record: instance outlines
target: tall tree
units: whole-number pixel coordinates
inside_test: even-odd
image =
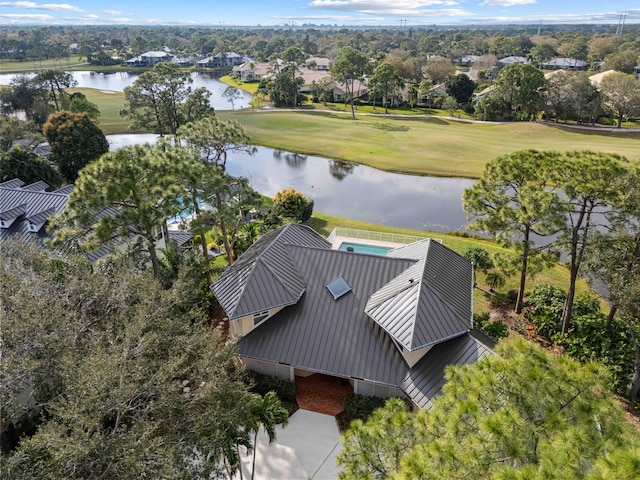
[[[559,166],[559,155],[552,152],[540,152],[533,150],[527,150],[500,157],[488,162],[480,180],[463,194],[463,208],[475,221],[469,228],[483,230],[495,236],[496,240],[505,245],[517,245],[516,251],[520,262],[520,280],[515,309],[519,314],[522,309],[529,263],[534,257],[541,257],[548,245],[534,244],[534,235],[543,237],[555,234],[564,226],[565,211],[553,181],[552,172]]]
[[[193,82],[189,73],[184,71],[175,63],[159,62],[153,69],[142,74],[131,87],[124,88],[125,108],[119,113],[133,120],[132,128],[152,129],[161,135],[170,134],[176,134],[178,128],[186,123],[211,114],[213,110],[205,101],[209,97],[206,89],[197,89],[194,93],[188,85]]]
[[[73,78],[71,73],[58,70],[48,69],[38,73],[34,79],[35,83],[46,87],[49,91],[50,98],[53,102],[55,106],[55,110],[59,111],[68,107],[70,95],[65,92],[65,88],[73,87],[78,84]]]
[[[399,471],[401,458],[412,450],[415,444],[414,428],[411,414],[408,410],[407,405],[399,399],[393,399],[388,401],[384,408],[375,410],[367,421],[355,420],[351,423],[350,427],[342,436],[343,449],[338,455],[336,461],[344,466],[339,475],[340,480],[354,480],[366,478],[384,479],[391,478]]]
[[[231,105],[233,110],[235,109],[234,107],[235,101],[239,100],[241,98],[241,94],[239,90],[239,89],[236,88],[231,86],[228,86],[224,91],[222,95]]]
[[[294,107],[298,105],[298,93],[300,84],[297,80],[299,72],[299,67],[304,64],[306,57],[300,48],[296,46],[291,46],[284,50],[282,54],[282,58],[286,72],[291,78],[291,85],[298,87],[293,90],[293,105]]]
[[[616,72],[605,76],[602,80],[600,87],[604,106],[616,117],[618,129],[622,126],[622,122],[625,116],[640,114],[640,81],[630,74]]]
[[[569,270],[570,274],[568,291],[562,314],[562,332],[567,333],[569,329],[576,289],[577,280],[591,243],[593,234],[601,225],[606,224],[608,216],[615,211],[615,205],[619,203],[620,195],[624,193],[620,191],[620,182],[627,177],[628,167],[627,160],[617,155],[585,151],[565,153],[563,160],[553,171],[554,183],[560,186],[564,194],[563,200],[568,217],[557,241],[558,246],[569,256]]]
[[[447,94],[455,98],[456,102],[461,105],[467,104],[470,100],[476,87],[476,83],[466,75],[462,74],[457,75],[446,83],[446,88]]]
[[[344,84],[346,96],[350,103],[351,107],[352,118],[355,119],[355,109],[354,105],[355,95],[354,89],[356,84],[363,81],[367,69],[368,63],[367,57],[354,48],[349,46],[344,46],[334,61],[331,67],[330,73],[332,78],[341,83]]]
[[[109,145],[104,134],[95,121],[85,113],[74,113],[64,110],[51,115],[43,127],[43,132],[51,146],[51,160],[57,164],[62,175],[69,183],[73,183],[76,179],[80,170],[88,164],[109,151]]]
[[[140,238],[139,247],[149,255],[155,277],[160,276],[157,248],[158,238],[162,235],[166,219],[177,214],[180,208],[180,200],[186,193],[183,186],[176,181],[180,177],[183,170],[187,170],[192,166],[187,158],[183,164],[177,164],[159,148],[147,146],[125,147],[106,154],[83,169],[76,183],[76,187],[70,197],[69,203],[63,214],[62,223],[72,230],[57,232],[60,241],[67,240],[69,235],[81,233],[89,229],[87,236],[83,240],[90,249],[111,241],[118,237],[123,241],[129,241],[132,235]]]
[[[385,61],[376,66],[368,81],[368,85],[371,90],[375,91],[382,97],[382,101],[385,109],[385,113],[388,113],[388,97],[395,94],[400,89],[404,86],[404,80],[396,71],[394,66],[389,62]]]
[[[163,288],[148,271],[121,259],[113,259],[94,269],[84,260],[65,259],[23,242],[5,242],[0,250],[0,262],[3,266],[0,297],[3,332],[3,367],[0,374],[2,420],[8,424],[30,419],[37,427],[33,435],[22,437],[9,455],[2,454],[3,478],[114,478],[148,477],[157,478],[222,478],[225,451],[235,448],[237,440],[247,440],[251,417],[249,410],[256,396],[248,392],[235,362],[233,345],[221,342],[219,334],[207,324],[200,305],[206,302],[200,287],[201,266],[195,263],[181,271],[175,281]]]
[[[388,402],[383,411],[375,414],[363,425],[358,422],[342,439],[345,447],[339,458],[345,466],[340,475],[342,479],[359,478],[383,479],[392,478],[421,479],[511,478],[554,479],[572,478],[601,479],[603,469],[611,474],[610,478],[636,478],[640,472],[637,460],[640,452],[640,435],[626,419],[622,409],[609,390],[609,374],[604,367],[591,363],[584,365],[565,356],[557,357],[520,337],[501,341],[496,348],[497,355],[489,356],[472,365],[448,368],[442,394],[432,400],[432,408],[410,416],[395,402]],[[387,431],[398,433],[399,441],[392,446]],[[626,452],[614,460],[611,453],[616,451]]]
[[[450,59],[440,56],[433,56],[428,59],[422,68],[422,72],[425,79],[429,80],[433,84],[439,84],[451,78],[455,75],[455,67]]]
[[[178,130],[177,136],[185,147],[193,151],[204,161],[224,171],[229,153],[239,152],[251,155],[255,155],[256,149],[251,143],[251,139],[245,132],[242,126],[235,120],[222,121],[216,117],[207,117],[184,125]]]
[[[523,64],[516,64],[507,66],[501,70],[495,82],[496,90],[492,92],[492,96],[500,96],[502,100],[511,105],[516,117],[527,120],[531,120],[535,119],[541,107],[541,103],[544,84],[544,77],[543,73],[531,65]]]

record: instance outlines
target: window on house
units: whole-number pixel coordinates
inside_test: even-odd
[[[258,325],[268,318],[269,316],[269,312],[267,311],[262,311],[264,312],[257,313],[253,315],[253,323],[254,327]]]

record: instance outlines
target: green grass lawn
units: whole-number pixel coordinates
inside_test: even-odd
[[[410,116],[403,118],[360,116],[355,120],[344,114],[273,111],[219,112],[221,119],[237,119],[257,144],[274,148],[362,163],[383,170],[413,174],[475,178],[480,176],[487,161],[501,155],[528,148],[564,151],[582,149],[618,153],[636,161],[640,155],[640,133],[615,133],[573,129],[530,122],[503,124],[467,123],[435,117],[420,117]]]
[[[423,175],[476,178],[481,175],[486,162],[498,156],[522,149],[558,150],[562,151],[584,149],[622,154],[633,161],[640,158],[640,133],[623,132],[619,133],[592,131],[531,122],[522,122],[505,124],[467,123],[431,116],[408,116],[401,118],[359,115],[355,121],[348,115],[337,113],[274,111],[246,111],[218,111],[219,118],[239,120],[256,144],[301,153],[345,160],[364,164],[383,170]],[[118,115],[124,104],[122,92],[108,93],[93,89],[81,89],[91,101],[97,104],[101,112],[100,123],[106,134],[128,132],[129,122]]]
[[[59,69],[70,70],[74,68],[73,66],[80,63],[84,63],[84,59],[76,55],[70,55],[69,57],[65,58],[50,59],[38,61],[28,61],[0,60],[0,73],[11,73],[35,71],[43,69]],[[86,69],[87,63],[84,68]]]
[[[433,232],[417,231],[378,225],[314,212],[313,216],[306,224],[325,237],[329,235],[334,228],[339,227],[426,237],[442,240],[444,245],[459,253],[463,253],[468,247],[475,245],[484,248],[491,254],[506,250],[492,241],[475,238],[470,238]],[[557,264],[554,268],[543,271],[534,278],[528,280],[529,289],[538,284],[551,284],[562,288],[566,290],[569,282],[569,271],[563,264]],[[480,313],[489,311],[489,296],[476,288],[474,292],[474,313]],[[519,278],[517,275],[506,279],[506,285],[500,290],[505,292],[512,289],[517,289],[519,285]],[[585,280],[580,279],[577,285],[577,290],[579,294],[585,293],[594,294]],[[476,280],[480,283],[486,283],[485,275],[478,271]],[[602,301],[604,308],[608,308]]]
[[[86,95],[88,100],[96,104],[100,111],[100,116],[97,121],[105,134],[130,133],[129,127],[131,122],[127,119],[119,115],[120,110],[124,108],[124,96],[123,92],[102,91],[97,89],[85,88],[72,88],[66,90],[70,93],[81,92]]]

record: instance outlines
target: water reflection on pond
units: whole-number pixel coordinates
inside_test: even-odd
[[[77,87],[82,88],[91,88],[107,92],[113,91],[120,92],[132,85],[136,81],[140,74],[136,72],[113,72],[105,73],[89,71],[76,71],[69,72],[77,83]],[[189,75],[193,82],[189,84],[193,90],[200,87],[205,87],[211,92],[210,103],[217,110],[228,110],[246,108],[250,106],[252,95],[247,92],[240,90],[240,98],[234,101],[233,107],[222,95],[227,86],[212,74],[203,72],[193,72]],[[0,74],[0,85],[8,85],[17,74]]]
[[[227,160],[227,170],[231,175],[248,177],[254,189],[265,195],[273,197],[277,191],[291,187],[301,191],[315,201],[315,210],[328,214],[369,222],[403,228],[444,232],[463,229],[467,222],[461,204],[462,191],[473,184],[475,180],[448,178],[424,177],[385,172],[365,166],[342,161],[303,155],[258,146],[255,156],[232,153]],[[157,137],[153,135],[132,135],[108,135],[112,150],[127,145],[154,142]]]

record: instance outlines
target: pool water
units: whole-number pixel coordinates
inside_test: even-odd
[[[372,255],[385,256],[388,251],[393,249],[389,247],[378,246],[347,242],[342,242],[338,250],[341,251],[346,251],[349,247],[353,248],[353,252]]]

